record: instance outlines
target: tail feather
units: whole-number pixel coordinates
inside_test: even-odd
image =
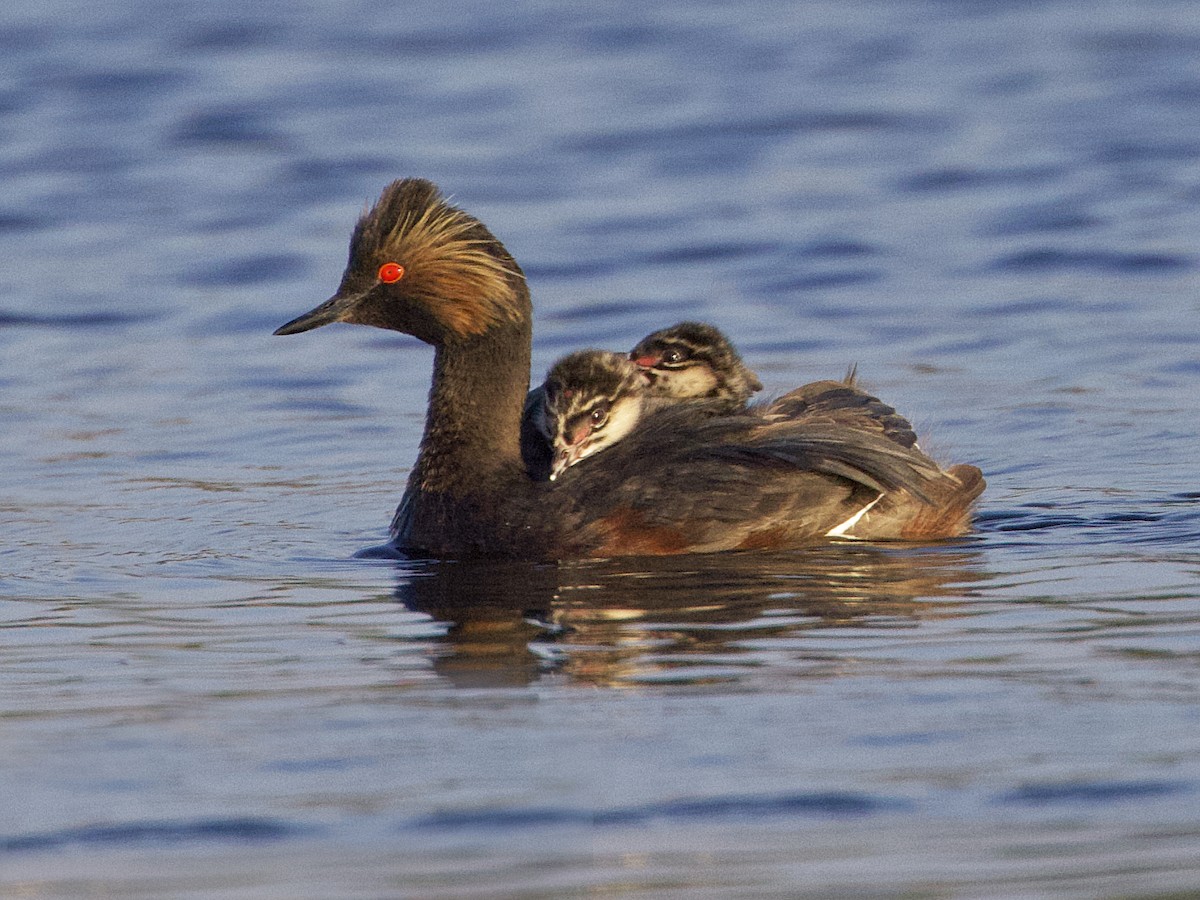
[[[924,540],[956,537],[970,533],[972,507],[987,485],[981,472],[976,466],[962,464],[953,466],[940,477],[927,486],[928,499],[920,499],[907,490],[887,492],[842,536],[870,540]]]

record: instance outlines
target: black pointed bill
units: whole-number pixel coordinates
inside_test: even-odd
[[[301,333],[324,325],[343,320],[345,316],[353,307],[358,298],[357,296],[343,296],[339,294],[313,309],[281,326],[272,333],[276,335],[287,335]]]

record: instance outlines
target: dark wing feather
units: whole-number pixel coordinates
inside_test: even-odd
[[[784,420],[821,422],[874,431],[903,447],[912,448],[917,444],[917,437],[910,423],[892,407],[870,394],[847,382],[819,381],[800,387],[764,406],[759,406],[755,409],[770,420]]]
[[[782,422],[766,428],[764,436],[753,436],[742,443],[701,448],[699,454],[760,466],[777,464],[835,475],[880,492],[892,489],[904,489],[925,498],[927,482],[941,477],[941,471],[933,461],[916,451],[910,450],[874,432],[831,428],[824,422],[813,422]]]

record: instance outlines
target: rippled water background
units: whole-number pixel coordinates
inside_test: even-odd
[[[232,897],[669,896],[1174,897],[1200,888],[1200,318],[1200,17],[1193,2],[630,3],[83,3],[15,0],[0,9],[0,831],[0,896]],[[489,224],[527,268],[536,304],[535,372],[577,346],[628,347],[649,330],[689,317],[723,326],[773,391],[841,373],[854,361],[868,384],[910,416],[936,455],[981,464],[990,481],[975,537],[936,548],[833,547],[788,554],[560,566],[438,566],[354,560],[355,550],[381,541],[417,445],[432,354],[409,338],[344,325],[285,340],[269,332],[333,292],[354,218],[391,178],[429,176]]]

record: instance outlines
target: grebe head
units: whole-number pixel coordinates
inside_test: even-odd
[[[542,431],[552,447],[551,481],[555,480],[569,467],[620,440],[633,430],[642,412],[643,397],[648,381],[640,369],[621,354],[586,349],[563,357],[552,368],[546,378]]]
[[[404,332],[437,346],[480,335],[502,323],[530,317],[530,307],[522,271],[500,243],[477,219],[447,203],[433,183],[422,179],[402,179],[387,186],[376,204],[361,216],[351,236],[349,258],[338,290],[328,301],[280,327],[274,334],[294,334],[334,322],[365,324]]]
[[[646,372],[651,382],[650,393],[682,399],[689,398],[710,398],[744,404],[753,393],[762,389],[762,385],[753,371],[746,367],[728,339],[715,327],[703,323],[685,322],[653,333],[642,340],[630,353],[630,359]]]

